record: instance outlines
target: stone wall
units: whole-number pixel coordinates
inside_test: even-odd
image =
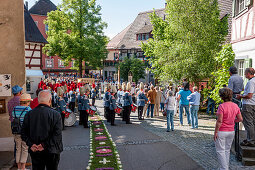
[[[25,52],[24,48],[25,43],[24,28],[24,7],[23,0],[1,0],[0,11],[0,70],[0,74],[11,74],[12,78],[11,86],[18,85],[24,88],[25,86]],[[10,123],[8,113],[0,114],[0,137],[5,137],[12,136],[10,129]],[[1,97],[0,95],[0,99],[6,99],[6,107],[8,102],[12,97]]]

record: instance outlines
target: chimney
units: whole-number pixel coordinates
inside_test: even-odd
[[[25,5],[28,10],[28,1],[25,1]]]

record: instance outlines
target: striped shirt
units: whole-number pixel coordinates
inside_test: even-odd
[[[14,108],[12,114],[13,118],[15,118],[15,114],[18,119],[20,116],[20,121],[22,125],[25,115],[31,110],[33,110],[28,106],[17,106],[15,107]],[[21,116],[22,111],[23,113]],[[23,111],[24,109],[24,113]]]

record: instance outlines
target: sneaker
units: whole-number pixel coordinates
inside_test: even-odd
[[[170,132],[170,130],[165,131],[168,132]]]

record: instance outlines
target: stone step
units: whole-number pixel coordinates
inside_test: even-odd
[[[241,146],[240,145],[240,149],[242,157],[247,158],[255,158],[255,147]]]
[[[244,158],[243,156],[242,160],[242,164],[245,166],[255,166],[255,158]]]

